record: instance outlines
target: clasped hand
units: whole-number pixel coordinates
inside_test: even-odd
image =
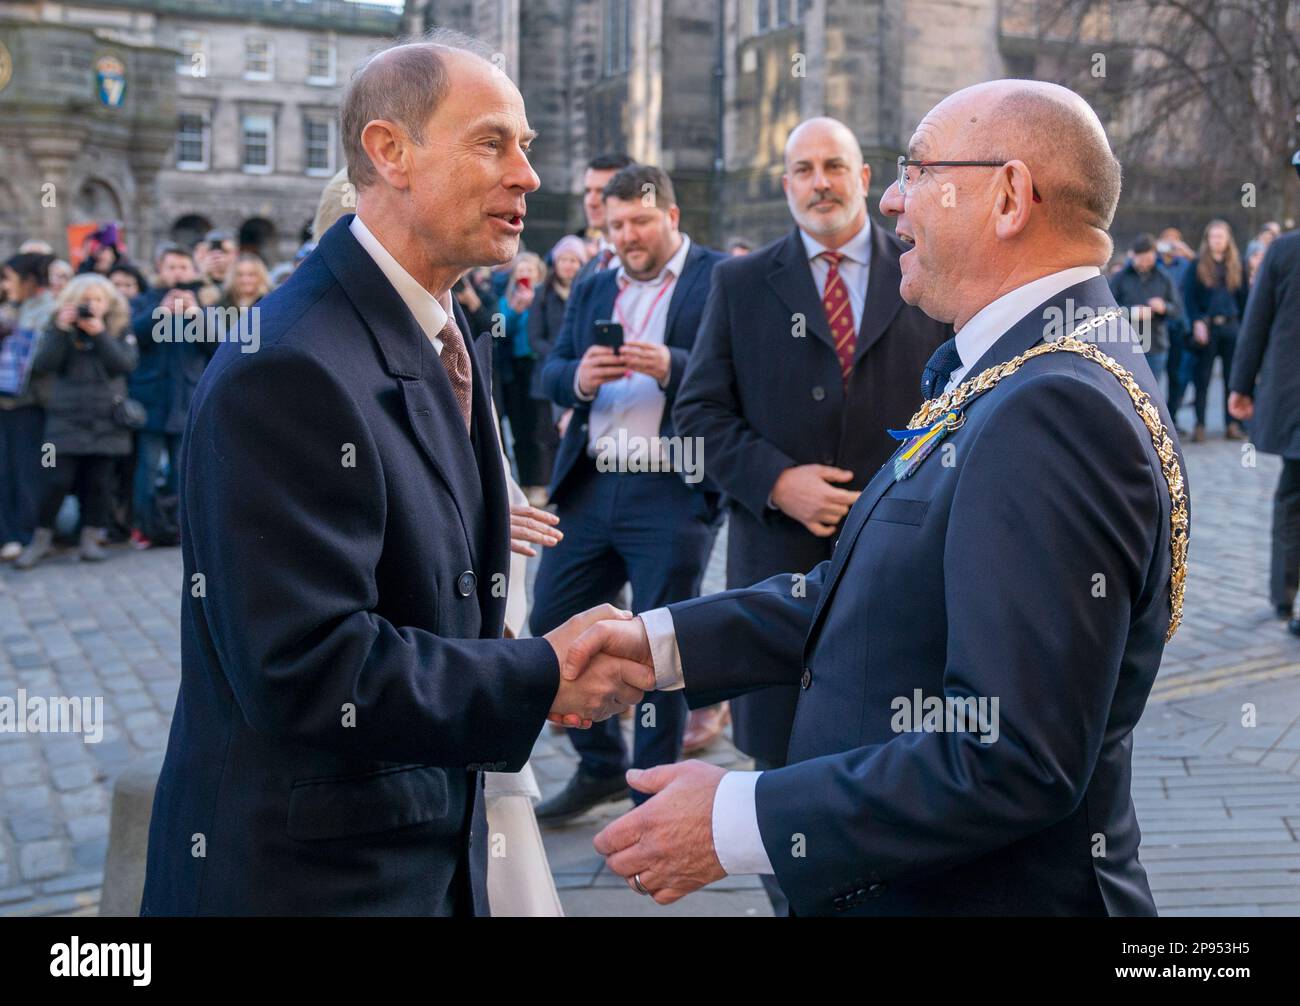
[[[608,603],[574,616],[544,637],[553,647],[560,665],[560,686],[547,719],[565,726],[585,728],[641,701],[645,692],[655,689],[655,675],[647,634],[640,619]]]

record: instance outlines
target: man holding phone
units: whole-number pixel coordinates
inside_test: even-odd
[[[530,627],[534,635],[544,634],[576,612],[616,598],[624,583],[630,581],[635,611],[697,596],[719,520],[719,494],[699,470],[684,471],[664,447],[675,434],[671,412],[708,295],[713,266],[727,256],[694,243],[679,228],[680,213],[669,176],[654,165],[630,165],[613,176],[604,188],[605,219],[620,265],[578,282],[569,301],[559,338],[543,369],[542,386],[558,406],[575,409],[557,456],[550,492],[565,530],[565,539],[544,555],[535,582]],[[630,763],[616,719],[569,732],[582,763],[564,789],[538,806],[537,817],[544,824],[568,820],[603,802],[628,796],[625,770],[675,762],[689,711],[678,694],[651,692],[635,711],[635,737]]]

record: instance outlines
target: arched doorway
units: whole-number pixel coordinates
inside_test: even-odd
[[[238,240],[241,252],[252,252],[258,254],[267,264],[272,264],[276,251],[275,225],[270,221],[261,217],[254,217],[246,220],[239,228]]]
[[[123,220],[121,203],[114,189],[108,183],[96,178],[88,178],[82,185],[78,191],[73,203],[74,219],[80,222],[93,222],[99,224],[110,222],[119,222]]]
[[[191,248],[207,234],[213,227],[211,223],[206,217],[196,214],[189,214],[178,218],[173,224],[170,231],[170,236],[172,241],[186,248]]]

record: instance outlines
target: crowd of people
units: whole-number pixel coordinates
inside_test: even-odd
[[[76,497],[77,512],[63,523],[75,532],[77,554],[86,562],[105,559],[105,543],[128,542],[137,549],[179,542],[177,505],[182,433],[192,394],[217,344],[202,333],[204,307],[250,309],[271,290],[271,278],[260,256],[240,252],[233,234],[214,230],[192,248],[163,243],[147,268],[129,259],[116,226],[108,224],[89,237],[76,271],[43,241],[29,240],[3,262],[3,299],[0,303],[0,559],[29,570],[52,552],[67,497]],[[200,333],[194,338],[159,338],[178,319]]]
[[[1186,243],[1180,230],[1172,226],[1160,232],[1158,239],[1142,233],[1111,264],[1110,283],[1118,304],[1130,310],[1130,317],[1143,321],[1151,339],[1144,347],[1151,368],[1167,389],[1168,408],[1176,423],[1186,404],[1188,388],[1192,389],[1193,424],[1179,424],[1178,433],[1194,443],[1205,442],[1208,402],[1216,361],[1220,361],[1225,438],[1244,441],[1247,433],[1227,408],[1232,361],[1247,301],[1268,247],[1283,232],[1280,223],[1269,221],[1250,241],[1243,257],[1228,221],[1216,219],[1205,225],[1196,251]]]

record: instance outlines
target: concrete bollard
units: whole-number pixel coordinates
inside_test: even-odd
[[[162,752],[139,759],[123,770],[114,780],[108,848],[105,862],[99,916],[121,917],[138,915],[143,891],[148,835],[155,789],[163,761]]]

